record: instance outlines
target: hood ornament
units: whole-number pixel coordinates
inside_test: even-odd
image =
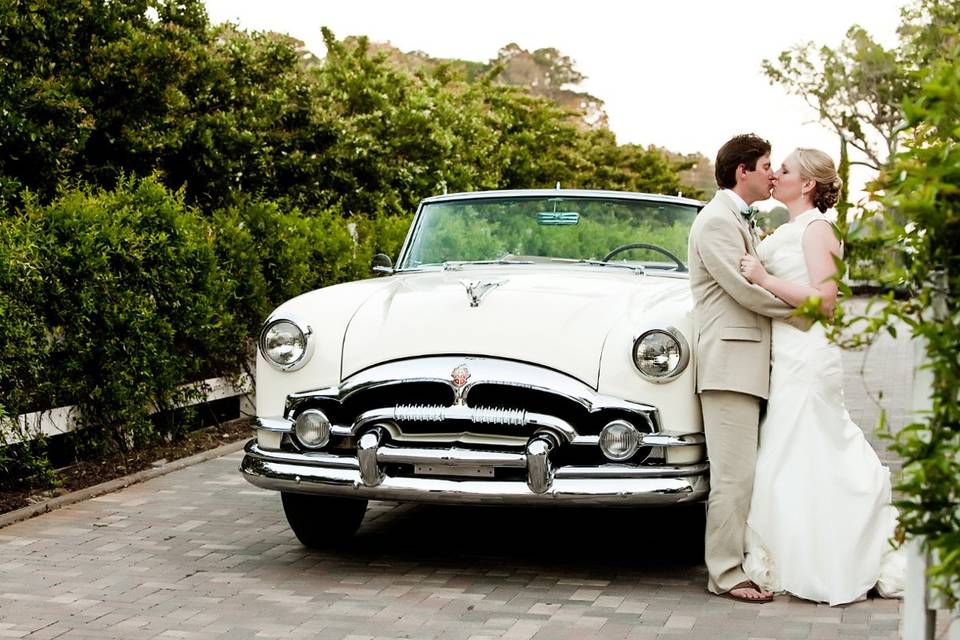
[[[483,297],[493,289],[505,283],[506,280],[498,281],[459,281],[466,289],[467,294],[470,299],[470,307],[478,307]]]

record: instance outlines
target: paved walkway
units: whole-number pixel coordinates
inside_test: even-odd
[[[194,638],[198,639],[293,638],[344,639],[403,638],[464,640],[594,638],[812,639],[897,637],[901,602],[875,599],[836,609],[782,596],[769,605],[748,605],[707,595],[700,537],[690,531],[690,513],[674,510],[601,511],[439,507],[373,503],[352,546],[336,553],[309,552],[299,545],[286,525],[277,495],[248,486],[235,471],[241,454],[233,454],[26,521],[0,530],[0,638]],[[903,341],[886,340],[866,353],[847,354],[847,399],[854,418],[868,431],[879,409],[868,397],[882,388],[895,422],[903,423],[910,396],[910,347]],[[867,365],[863,378],[856,373],[864,359]]]

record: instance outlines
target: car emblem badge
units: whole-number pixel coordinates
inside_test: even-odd
[[[464,386],[471,375],[469,371],[465,365],[460,365],[452,371],[451,376],[455,387],[460,388]]]
[[[470,299],[470,307],[478,307],[483,297],[493,289],[505,283],[506,280],[498,281],[478,281],[474,282],[460,281],[466,289],[467,294]]]
[[[465,405],[464,391],[465,391],[464,387],[471,375],[468,369],[465,365],[461,364],[454,369],[451,374],[451,379],[454,387],[455,395],[455,405]]]

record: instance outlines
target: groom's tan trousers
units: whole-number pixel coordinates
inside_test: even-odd
[[[704,390],[700,394],[707,450],[710,462],[710,477],[711,489],[708,500],[706,523],[705,559],[709,575],[708,588],[712,593],[725,593],[747,578],[742,569],[746,523],[751,501],[757,454],[760,398],[751,395],[732,391]]]

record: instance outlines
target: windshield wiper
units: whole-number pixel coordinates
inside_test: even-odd
[[[551,258],[551,261],[565,262],[573,264],[580,264],[592,266],[612,267],[632,270],[637,275],[646,275],[646,268],[642,265],[631,265],[623,263],[607,262],[599,260],[584,259]]]
[[[497,259],[495,260],[461,261],[445,261],[440,265],[444,271],[455,270],[461,270],[464,265],[508,265],[535,264],[535,261],[525,261],[505,259]]]
[[[464,265],[518,265],[537,264],[533,261],[529,260],[523,260],[497,259],[495,260],[457,261],[445,261],[441,263],[422,263],[415,266],[396,269],[396,271],[419,270],[419,269],[440,267],[443,271],[454,271],[461,270]]]

